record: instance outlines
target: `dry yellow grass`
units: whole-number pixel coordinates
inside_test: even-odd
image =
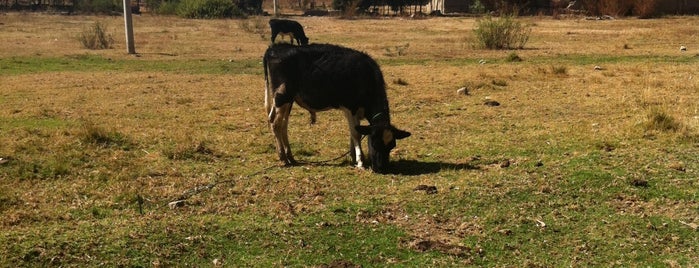
[[[26,232],[40,240],[42,233],[82,232],[90,226],[115,224],[115,232],[150,246],[175,250],[169,240],[155,245],[129,228],[158,226],[180,241],[198,235],[211,218],[249,215],[266,223],[248,227],[264,237],[280,223],[283,228],[305,224],[303,216],[339,214],[328,210],[360,208],[346,224],[358,229],[387,225],[397,226],[415,240],[432,239],[450,246],[434,248],[448,256],[435,259],[435,265],[464,265],[479,254],[467,251],[468,258],[454,257],[457,246],[474,240],[473,251],[490,242],[508,249],[530,238],[511,230],[543,221],[573,239],[566,240],[541,228],[539,234],[559,242],[561,261],[487,251],[502,258],[479,264],[497,265],[540,264],[546,266],[610,264],[618,256],[586,247],[609,238],[598,224],[605,220],[615,232],[629,226],[617,216],[633,217],[632,223],[648,221],[646,217],[663,217],[677,233],[679,221],[696,224],[696,161],[699,124],[698,29],[699,17],[673,17],[655,20],[624,19],[594,22],[580,19],[521,18],[533,31],[525,49],[514,51],[524,62],[510,63],[504,60],[512,51],[474,50],[471,41],[476,18],[384,19],[339,20],[334,18],[298,17],[312,42],[338,44],[364,51],[378,60],[386,77],[394,124],[413,133],[411,138],[399,141],[392,159],[405,171],[383,176],[337,164],[264,170],[278,164],[263,110],[263,82],[260,59],[269,44],[269,29],[262,35],[244,30],[239,20],[189,20],[145,15],[134,17],[137,57],[126,53],[121,17],[61,16],[10,13],[0,15],[0,124],[0,156],[13,162],[0,165],[0,226],[9,233],[1,238],[13,242],[24,242],[12,234]],[[347,144],[346,125],[339,113],[320,113],[318,125],[308,126],[307,114],[295,108],[289,136],[300,160],[324,160],[343,154]],[[4,74],[17,63],[10,60],[74,58],[88,54],[120,63],[140,61],[144,70],[68,70]],[[97,21],[103,22],[116,41],[115,49],[94,51],[83,49],[76,37],[81,30]],[[230,71],[205,72],[167,71],[143,67],[161,63],[173,65],[203,62],[207,66],[247,62],[258,72]],[[123,135],[136,144],[125,150],[91,144],[83,138],[87,125]],[[188,206],[171,212],[164,206],[190,188],[217,180],[234,181],[192,198]],[[672,237],[668,243],[670,264],[679,255],[687,265],[699,262],[688,250],[696,249],[697,239]],[[643,128],[651,112],[661,111],[680,122],[681,129],[672,133]],[[34,163],[58,175],[36,178],[14,177],[8,167]],[[576,175],[591,170],[612,177],[606,181],[567,187]],[[71,258],[45,249],[37,258],[58,258],[69,264],[95,265],[86,256]],[[167,257],[144,249],[150,264],[178,265]],[[582,256],[590,252],[612,256],[596,262],[566,256],[572,252]],[[417,185],[436,185],[440,193],[432,196],[415,193]],[[658,237],[635,238],[622,233],[620,243],[640,244]],[[627,181],[651,182],[651,194],[630,186]],[[146,215],[135,210],[134,196],[145,197]],[[102,262],[118,265],[134,264],[126,256]],[[611,209],[610,215],[589,215],[595,206]],[[193,158],[178,159],[170,156],[198,150]],[[403,248],[415,249],[412,241],[391,242]],[[499,107],[484,106],[486,99],[499,101]],[[467,87],[471,95],[457,95],[456,89]],[[574,234],[596,234],[590,242]],[[521,192],[535,200],[510,198]],[[280,260],[265,260],[261,263],[283,265]],[[8,261],[34,258],[28,253]],[[679,45],[688,46],[689,52],[679,52]],[[243,177],[263,170],[263,176]],[[505,247],[489,240],[506,240]],[[543,242],[527,240],[549,250]],[[323,139],[304,139],[323,133]],[[76,247],[91,250],[89,242]],[[322,219],[332,229],[333,219]],[[644,250],[627,250],[629,256]],[[374,265],[391,264],[391,258]],[[265,23],[268,18],[249,18]],[[506,159],[511,167],[500,167]],[[392,83],[400,78],[406,85]],[[364,211],[376,204],[376,211]],[[600,250],[610,249],[599,243]]]
[[[533,26],[532,37],[527,50],[519,52],[524,57],[547,55],[589,54],[644,55],[675,55],[682,44],[691,47],[696,43],[696,17],[679,17],[660,20],[621,19],[617,20],[593,21],[578,19],[560,20],[525,18],[525,22]],[[506,52],[476,50],[470,49],[469,39],[473,38],[472,33],[476,18],[437,18],[414,20],[400,18],[347,20],[325,17],[296,17],[305,27],[312,41],[318,43],[335,43],[363,50],[379,58],[386,48],[410,44],[411,57],[428,58],[436,57],[443,58],[485,57],[502,54]],[[258,57],[267,45],[260,36],[243,31],[238,20],[180,20],[173,18],[144,15],[134,17],[135,36],[137,52],[146,57],[171,53],[180,57],[203,58],[245,58]],[[83,28],[88,27],[97,21],[105,23],[117,42],[115,49],[100,52],[115,57],[123,56],[125,49],[122,17],[66,16],[50,16],[22,13],[2,14],[3,29],[2,41],[7,46],[0,52],[2,56],[38,55],[57,56],[84,52],[75,39]],[[262,20],[266,27],[266,18],[253,17],[252,20]],[[206,46],[196,45],[197,41],[206,42]]]

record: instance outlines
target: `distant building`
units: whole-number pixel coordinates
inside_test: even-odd
[[[583,0],[574,1],[568,0],[528,0],[521,6],[520,14],[546,14],[550,12],[557,6],[564,8],[571,4],[571,9],[580,10],[586,8]],[[695,15],[699,14],[699,0],[657,0],[657,6],[658,13],[669,15]],[[431,9],[445,14],[452,13],[478,13],[478,10],[472,10],[477,0],[431,0]],[[520,1],[510,0],[505,0],[501,2],[489,1],[480,1],[481,6],[485,7],[486,11],[493,11],[500,5],[504,5],[517,6]],[[555,1],[559,5],[554,5]]]

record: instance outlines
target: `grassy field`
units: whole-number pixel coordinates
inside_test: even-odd
[[[493,266],[511,267],[614,266],[691,267],[699,265],[699,28],[699,17],[673,17],[650,20],[624,19],[601,21],[539,17],[521,19],[533,30],[524,50],[494,51],[473,48],[476,18],[374,19],[295,18],[304,25],[311,42],[338,44],[364,51],[378,60],[386,78],[394,125],[414,134],[399,143],[392,156],[395,172],[383,176],[354,168],[343,158],[321,163],[341,156],[347,148],[348,132],[340,112],[319,113],[317,125],[308,125],[308,114],[297,107],[291,115],[290,140],[297,158],[309,164],[280,168],[263,106],[262,55],[270,41],[265,17],[242,20],[191,20],[143,15],[134,18],[137,56],[126,54],[122,17],[58,16],[11,13],[0,16],[0,267],[79,266],[175,267],[180,266],[276,267],[280,266],[353,267],[415,266],[428,267]],[[76,36],[96,22],[106,25],[116,42],[112,50],[84,50]],[[167,204],[185,198],[179,207]],[[465,86],[469,95],[455,93]],[[484,105],[495,100],[500,106]]]

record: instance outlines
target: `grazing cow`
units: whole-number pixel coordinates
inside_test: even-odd
[[[396,140],[408,137],[410,133],[396,128],[391,124],[389,108],[383,75],[377,63],[367,55],[358,51],[338,46],[325,44],[313,44],[306,46],[295,46],[288,44],[274,44],[266,50],[263,60],[266,84],[265,101],[269,122],[276,139],[277,152],[282,163],[286,165],[295,164],[289,144],[288,133],[288,119],[294,102],[312,113],[333,109],[339,109],[343,111],[349,125],[350,134],[350,156],[359,168],[364,168],[361,140],[362,135],[368,136],[368,147],[372,170],[379,173],[386,173],[388,164],[390,151],[396,146]],[[369,126],[360,126],[361,119],[368,119]]]
[[[299,45],[308,45],[309,40],[305,34],[302,26],[297,22],[292,20],[278,19],[270,19],[269,22],[272,34],[271,39],[272,43],[274,43],[275,39],[278,34],[291,36],[291,43],[293,44],[294,38]]]

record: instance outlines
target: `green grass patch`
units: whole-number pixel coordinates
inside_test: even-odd
[[[411,266],[429,262],[433,258],[440,259],[440,253],[423,254],[401,247],[401,241],[407,234],[392,225],[362,225],[354,223],[354,214],[334,213],[299,218],[290,224],[246,213],[232,216],[205,216],[192,220],[176,217],[170,222],[154,222],[147,224],[127,220],[135,215],[114,215],[108,210],[93,207],[84,209],[93,219],[77,220],[69,229],[61,225],[49,224],[34,232],[23,233],[5,232],[0,236],[0,241],[9,246],[2,251],[5,260],[23,267],[67,264],[131,266],[166,265],[210,266],[216,260],[219,264],[252,267],[266,267],[278,265],[293,266],[315,266],[340,261],[365,266],[406,265]],[[114,216],[121,218],[115,222]]]
[[[4,117],[0,117],[0,130],[4,130],[7,131],[18,128],[50,129],[56,129],[66,127],[72,125],[72,123],[68,121],[60,119],[52,118],[20,118]]]
[[[97,55],[77,54],[59,58],[23,57],[16,57],[0,59],[0,73],[7,75],[13,75],[37,73],[52,72],[74,72],[97,71],[113,71],[136,72],[148,71],[157,72],[166,72],[188,74],[262,74],[262,68],[258,60],[227,61],[206,59],[198,60],[165,60],[145,61],[137,59],[129,60],[115,60]]]

